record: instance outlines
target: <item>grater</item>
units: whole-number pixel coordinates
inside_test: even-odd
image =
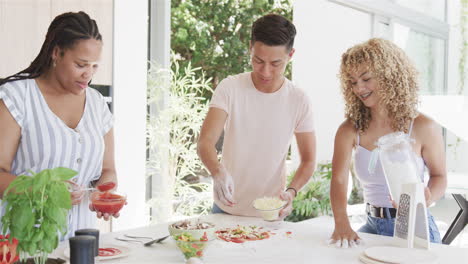
[[[397,212],[394,229],[394,241],[397,246],[411,248],[419,248],[430,249],[430,243],[426,205],[424,193],[424,184],[419,182],[417,183],[411,183],[403,184],[398,207]]]

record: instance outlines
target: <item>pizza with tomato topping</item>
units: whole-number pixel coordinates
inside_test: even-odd
[[[247,241],[251,241],[262,240],[270,238],[274,234],[270,231],[262,229],[264,227],[250,226],[242,226],[238,225],[237,227],[233,228],[226,228],[217,230],[216,233],[218,238],[227,242],[239,243],[243,243]]]
[[[109,257],[118,255],[122,253],[123,252],[119,249],[115,248],[99,248],[99,256],[102,257]]]

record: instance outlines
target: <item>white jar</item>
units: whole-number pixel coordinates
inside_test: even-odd
[[[411,145],[411,140],[408,135],[402,132],[396,132],[394,133],[388,134],[379,138],[376,144],[379,150],[379,158],[385,175],[386,181],[392,198],[398,205],[403,183],[404,184],[421,182],[421,179],[418,178],[416,158]]]

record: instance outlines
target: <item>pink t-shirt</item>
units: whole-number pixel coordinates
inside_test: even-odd
[[[222,157],[221,162],[232,176],[235,186],[234,199],[238,202],[234,207],[225,206],[222,202],[215,200],[216,204],[225,212],[236,215],[253,216],[258,216],[252,205],[253,200],[266,196],[278,197],[285,187],[286,183],[286,169],[285,162],[289,147],[294,133],[313,132],[314,128],[311,105],[308,98],[304,92],[287,79],[279,90],[273,93],[262,93],[255,88],[251,78],[251,73],[247,72],[226,78],[218,86],[213,95],[210,106],[224,110],[228,116],[225,124]]]

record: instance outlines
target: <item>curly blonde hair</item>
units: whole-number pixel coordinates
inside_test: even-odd
[[[408,126],[412,119],[417,116],[418,91],[419,87],[417,81],[417,77],[418,73],[413,64],[404,52],[404,51],[388,40],[378,38],[374,38],[350,48],[342,55],[339,77],[341,82],[341,87],[345,102],[345,117],[352,122],[357,129],[359,133],[363,133],[369,126],[370,120],[372,119],[370,109],[364,105],[360,99],[353,93],[351,74],[356,72],[360,69],[366,69],[377,81],[379,87],[378,91],[380,98],[380,102],[389,117],[391,121],[390,125],[393,130],[408,132]]]

